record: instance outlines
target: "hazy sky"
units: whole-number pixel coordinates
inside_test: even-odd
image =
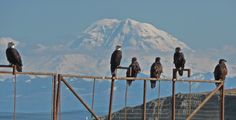
[[[113,18],[122,19],[131,18],[138,21],[150,23],[158,28],[166,31],[186,43],[191,47],[195,49],[208,48],[217,48],[223,45],[227,45],[236,46],[236,38],[235,40],[236,32],[236,0],[141,0],[73,0],[0,0],[0,37],[10,37],[21,42],[25,42],[33,44],[40,43],[51,45],[56,44],[64,40],[73,40],[87,27],[94,22],[100,19],[107,18]]]

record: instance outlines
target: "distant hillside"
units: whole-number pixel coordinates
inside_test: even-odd
[[[232,89],[225,90],[225,94],[230,95],[236,95],[236,88]]]
[[[187,115],[193,111],[198,105],[201,101],[203,101],[207,94],[205,93],[194,93],[192,94],[177,94],[176,97],[176,119],[181,120],[185,120]],[[160,103],[158,106],[158,99],[153,100],[148,102],[147,105],[147,119],[150,120],[158,120],[158,118],[161,120],[170,120],[171,118],[171,107],[172,107],[171,103],[172,97],[162,97],[164,98],[160,98]],[[193,120],[218,120],[219,118],[220,106],[219,101],[220,103],[220,99],[219,94],[217,94],[212,97],[205,105],[193,118]],[[225,98],[225,120],[235,120],[236,116],[236,89],[232,89],[228,90],[225,90],[226,95]],[[142,119],[143,108],[142,104],[138,106],[132,107],[127,107],[126,109],[127,119],[130,120],[135,120]],[[125,118],[125,109],[122,109],[112,114],[113,120],[121,120]]]

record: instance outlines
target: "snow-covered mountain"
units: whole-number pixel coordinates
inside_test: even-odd
[[[171,75],[171,69],[174,67],[173,62],[173,56],[174,50],[177,46],[183,48],[187,61],[186,67],[192,68],[194,73],[201,72],[201,73],[208,72],[212,71],[217,61],[212,59],[207,55],[197,52],[192,49],[187,45],[170,34],[160,29],[158,29],[151,24],[139,22],[128,18],[123,20],[111,19],[105,19],[99,20],[92,24],[80,34],[79,34],[77,39],[64,41],[62,46],[61,44],[50,47],[41,44],[38,46],[36,45],[31,51],[35,52],[29,56],[25,56],[24,62],[26,63],[25,67],[27,70],[34,71],[51,71],[63,73],[75,73],[87,75],[110,75],[109,68],[110,56],[114,49],[116,45],[122,45],[123,56],[121,64],[123,66],[128,66],[132,57],[137,57],[142,69],[142,73],[149,75],[150,66],[154,61],[155,57],[159,56],[162,58],[161,60],[164,67],[164,73],[167,77]],[[33,54],[38,54],[45,57],[32,57]]]
[[[137,57],[142,69],[142,73],[149,75],[150,66],[154,61],[155,57],[160,56],[164,69],[164,74],[167,76],[171,76],[171,71],[174,66],[173,63],[173,53],[176,46],[183,48],[183,51],[187,60],[186,67],[192,69],[193,73],[199,73],[212,72],[214,67],[218,61],[215,56],[209,56],[209,54],[196,51],[192,49],[187,45],[170,34],[150,24],[136,21],[128,18],[123,20],[111,19],[102,19],[92,24],[73,40],[66,40],[61,44],[53,46],[49,46],[41,44],[26,47],[26,43],[21,43],[13,39],[5,38],[0,39],[1,45],[5,47],[8,40],[12,40],[19,43],[19,46],[24,50],[22,51],[23,56],[24,70],[29,71],[43,71],[65,73],[75,73],[87,75],[110,75],[109,68],[110,56],[116,45],[122,45],[123,55],[121,65],[124,66],[128,66],[132,57]],[[232,75],[236,69],[235,65],[231,65],[230,70],[230,75]],[[3,55],[5,53],[4,49],[0,51]],[[0,59],[0,61],[7,63],[6,60]]]
[[[137,49],[146,50],[159,50],[163,52],[169,51],[173,51],[173,49],[177,46],[184,48],[190,49],[187,45],[163,30],[158,29],[152,25],[147,23],[142,23],[128,18],[128,19],[123,20],[111,19],[106,19],[100,20],[96,22],[90,26],[75,40],[69,43],[69,47],[74,48],[80,49],[82,47],[92,48],[99,47],[106,48],[108,49],[113,48],[117,45],[121,45],[124,47],[132,47]]]
[[[23,44],[19,43],[18,47],[22,54],[24,67],[23,66],[23,71],[40,71],[47,72],[70,73],[88,75],[110,76],[109,65],[110,56],[116,45],[122,45],[123,55],[121,65],[124,66],[128,66],[132,57],[137,57],[142,70],[138,77],[148,77],[151,64],[155,61],[155,57],[160,56],[164,71],[163,76],[171,77],[172,75],[174,49],[178,46],[182,48],[186,58],[187,59],[186,68],[191,68],[193,75],[190,79],[213,79],[212,72],[214,67],[219,61],[211,58],[217,58],[208,55],[208,54],[203,55],[202,52],[197,52],[193,50],[186,44],[164,31],[156,28],[152,25],[147,23],[143,23],[130,19],[121,20],[113,19],[104,19],[96,22],[89,26],[83,33],[79,34],[78,38],[71,41],[64,41],[63,45],[59,44],[52,47],[40,44],[33,46],[27,46],[19,47]],[[39,111],[44,111],[50,107],[51,93],[51,78],[32,77],[26,76],[17,77],[18,83],[18,99],[21,106],[20,110],[25,110],[32,109],[32,104],[36,104],[42,99],[37,99],[38,96],[48,96],[47,100],[43,102],[48,104],[45,109],[43,105],[39,105]],[[0,84],[1,88],[0,93],[1,98],[0,103],[4,104],[3,108],[9,108],[9,105],[12,99],[12,86],[11,77],[6,79],[1,76]],[[105,99],[109,93],[110,85],[106,80],[102,82],[97,82],[96,95],[100,95],[97,101],[97,111],[105,109],[103,104],[99,103],[108,103],[108,99]],[[87,89],[92,86],[92,82],[83,80],[75,81],[72,80],[73,87],[90,103],[91,92]],[[143,81],[135,81],[129,89],[129,95],[131,93],[132,105],[139,104],[142,99],[142,95],[136,93],[142,93]],[[116,81],[116,92],[115,97],[120,96],[115,103],[114,108],[122,107],[125,87],[125,81]],[[230,65],[229,68],[230,72],[229,77],[226,81],[226,88],[235,87],[235,76],[232,75],[236,69],[236,65]],[[67,93],[62,93],[65,97],[61,100],[68,104],[66,110],[70,110],[71,106],[78,108],[76,101],[70,102],[73,97],[68,95],[68,89],[63,88],[63,91]],[[215,87],[214,85],[204,84],[192,83],[193,91],[201,91],[208,90]],[[162,91],[161,95],[164,96],[170,95],[171,84],[166,82],[162,82]],[[0,53],[5,55],[5,49],[2,49],[8,41],[16,41],[12,39],[6,38],[0,40]],[[184,92],[188,91],[188,83],[177,85],[177,92]],[[156,98],[156,90],[151,90],[148,86],[148,97],[150,99]],[[125,76],[125,71],[118,71],[118,76]],[[0,57],[0,62],[8,64],[6,60]],[[46,80],[48,82],[41,82]],[[9,112],[11,109],[7,109]]]
[[[29,71],[37,71],[67,73],[75,73],[87,75],[110,75],[109,68],[109,64],[110,56],[114,49],[116,45],[122,45],[123,53],[122,66],[128,66],[132,57],[137,57],[142,67],[142,71],[148,75],[150,64],[152,63],[156,56],[161,56],[163,61],[163,65],[169,68],[173,67],[171,63],[172,63],[172,57],[175,47],[179,46],[185,50],[183,51],[191,51],[191,48],[181,41],[164,31],[156,28],[152,25],[147,23],[142,23],[135,20],[129,19],[120,20],[114,19],[103,19],[99,20],[91,25],[83,32],[79,34],[77,39],[64,41],[63,44],[57,44],[54,46],[49,46],[41,44],[36,45],[32,46],[27,46],[26,43],[21,43],[15,40],[14,41],[18,42],[20,46],[17,46],[22,54],[24,67],[24,70]],[[5,44],[9,41],[12,41],[12,39],[1,39]],[[7,63],[7,60],[0,60]],[[0,51],[4,54],[4,49]]]

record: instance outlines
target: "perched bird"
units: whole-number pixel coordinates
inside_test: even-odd
[[[121,46],[117,45],[116,48],[116,50],[112,53],[110,61],[110,68],[112,76],[113,77],[117,76],[116,75],[116,69],[120,64],[122,57],[122,55]]]
[[[19,53],[17,50],[16,48],[15,50],[15,44],[13,42],[9,42],[8,44],[8,48],[6,50],[6,55],[7,59],[11,65],[15,65],[16,66],[16,70],[19,72],[22,72],[22,66],[23,66],[20,54]]]
[[[225,62],[228,62],[224,59],[220,59],[219,62],[219,64],[217,64],[214,70],[214,74],[215,80],[219,80],[224,81],[228,72]],[[220,85],[218,84],[220,83],[216,83],[216,86]]]
[[[129,69],[127,70],[126,75],[128,77],[137,77],[137,75],[141,70],[141,69],[138,62],[136,57],[133,57],[131,61],[131,64],[129,65]],[[127,84],[130,86],[133,80],[127,80]]]
[[[161,74],[163,71],[162,65],[160,61],[161,58],[160,57],[156,57],[155,61],[152,65],[150,71],[150,76],[151,78],[155,78],[159,79],[161,75]],[[149,81],[151,82],[151,88],[155,88],[156,84],[156,81],[154,80]]]
[[[185,62],[186,62],[184,55],[181,51],[181,48],[180,47],[176,47],[174,55],[174,62],[175,66],[178,71],[180,76],[184,75],[183,74],[183,70],[185,66]]]

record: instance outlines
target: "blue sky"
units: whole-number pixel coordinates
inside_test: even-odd
[[[165,30],[186,43],[191,47],[195,49],[200,49],[217,48],[226,45],[236,46],[236,42],[235,38],[236,32],[235,27],[236,29],[236,1],[234,0],[189,0],[179,0],[177,1],[165,0],[107,0],[41,0],[35,1],[29,0],[1,0],[0,9],[0,37],[10,37],[18,41],[34,44],[39,43],[50,45],[56,44],[62,41],[75,39],[84,29],[97,20],[105,18],[113,18],[122,19],[131,18],[143,22],[151,23],[157,28]]]

